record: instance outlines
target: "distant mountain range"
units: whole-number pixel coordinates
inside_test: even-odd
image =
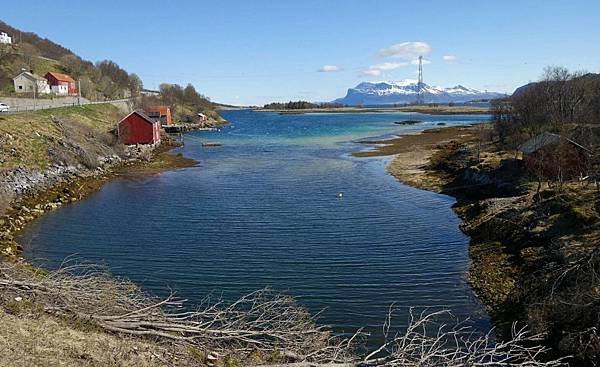
[[[417,100],[418,88],[418,82],[415,80],[404,80],[397,82],[362,82],[355,87],[349,89],[345,97],[337,99],[332,102],[347,105],[378,105],[395,104],[412,103]],[[423,98],[425,103],[461,103],[476,100],[485,100],[505,97],[505,94],[495,92],[481,91],[459,85],[448,88],[432,86],[423,83]]]

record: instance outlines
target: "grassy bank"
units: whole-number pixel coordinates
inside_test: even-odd
[[[122,114],[117,108],[109,104],[99,104],[76,107],[69,107],[37,111],[28,113],[0,116],[0,169],[22,168],[41,169],[47,168],[50,164],[62,162],[70,164],[92,164],[79,155],[82,151],[85,155],[99,155],[113,150],[118,152],[115,135],[109,132],[114,129]]]

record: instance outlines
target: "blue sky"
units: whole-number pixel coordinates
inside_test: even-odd
[[[162,82],[191,83],[214,101],[236,104],[261,104],[272,101],[299,99],[326,101],[343,96],[347,89],[362,81],[415,79],[417,67],[411,63],[416,52],[425,54],[424,79],[427,84],[446,86],[461,84],[471,87],[510,93],[518,86],[538,78],[546,65],[561,65],[573,69],[600,72],[600,1],[523,0],[519,1],[391,1],[383,0],[231,1],[135,1],[91,0],[85,1],[11,1],[3,3],[0,19],[22,30],[35,32],[69,48],[81,56],[92,61],[111,59],[127,70],[139,74],[147,88],[155,88]]]

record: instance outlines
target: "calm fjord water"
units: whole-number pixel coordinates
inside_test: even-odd
[[[431,116],[395,113],[282,115],[247,111],[227,111],[223,116],[232,123],[218,132],[195,132],[186,136],[186,145],[178,151],[201,162],[196,167],[149,175],[135,175],[114,180],[88,199],[44,216],[27,229],[21,238],[27,259],[48,267],[58,267],[66,257],[74,255],[79,259],[108,265],[114,274],[128,277],[155,294],[164,294],[170,286],[183,297],[197,301],[213,290],[229,299],[266,286],[298,296],[301,303],[315,312],[327,307],[321,318],[322,322],[348,332],[362,326],[378,331],[392,302],[400,307],[397,324],[404,324],[409,307],[449,308],[461,319],[471,317],[483,329],[488,328],[487,317],[466,282],[468,238],[458,230],[459,220],[452,210],[453,198],[401,185],[384,171],[389,158],[352,158],[349,153],[366,147],[355,143],[357,139],[403,133],[433,127],[440,122],[452,125],[483,121],[486,116]],[[392,122],[406,119],[424,120],[422,124],[403,127]],[[223,147],[202,148],[201,141],[222,141]]]

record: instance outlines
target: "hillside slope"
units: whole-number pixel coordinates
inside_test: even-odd
[[[12,45],[0,45],[0,94],[9,95],[14,92],[12,78],[17,75],[23,70],[32,70],[37,74],[42,76],[51,71],[68,74],[81,83],[81,91],[83,97],[93,100],[116,99],[138,94],[143,87],[143,83],[139,77],[122,69],[114,62],[107,60],[102,61],[95,64],[76,55],[73,51],[46,38],[43,38],[32,32],[24,32],[0,20],[0,29],[14,36]]]
[[[0,20],[0,29],[6,32],[13,37],[13,43],[25,43],[35,47],[40,52],[40,56],[53,59],[58,59],[67,55],[75,55],[72,51],[46,38],[43,38],[32,32],[23,32],[23,31],[13,27],[6,23]]]
[[[94,63],[83,59],[70,50],[56,43],[30,32],[23,32],[5,23],[0,20],[0,30],[6,31],[14,36],[16,43],[9,45],[0,44],[0,96],[9,97],[34,97],[26,93],[14,94],[13,78],[23,70],[29,70],[41,76],[51,71],[67,74],[71,76],[80,83],[82,97],[92,101],[101,101],[135,97],[136,101],[136,108],[145,108],[157,104],[170,106],[176,121],[193,122],[198,119],[198,113],[202,113],[208,117],[207,123],[211,125],[220,124],[224,122],[217,112],[218,108],[209,98],[197,92],[195,88],[190,84],[184,87],[170,83],[164,83],[160,85],[160,95],[144,98],[139,94],[143,88],[143,81],[134,73],[129,73],[113,61],[105,60]],[[55,98],[52,94],[37,96],[39,98]]]
[[[117,138],[112,132],[123,113],[116,107],[109,104],[100,104],[78,107],[70,107],[12,115],[0,116],[0,215],[4,211],[12,200],[19,194],[30,192],[43,185],[63,182],[78,174],[89,172],[125,157],[125,151],[122,145],[117,144]]]

